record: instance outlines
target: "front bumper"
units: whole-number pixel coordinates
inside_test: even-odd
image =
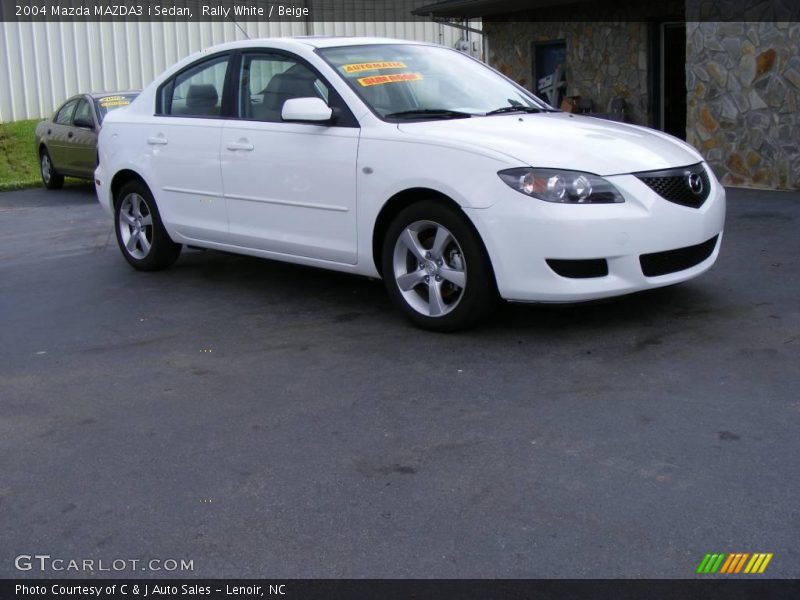
[[[565,302],[584,301],[620,295],[674,284],[696,277],[710,268],[719,254],[725,217],[725,191],[710,172],[711,190],[708,198],[700,208],[690,208],[664,200],[634,175],[607,177],[625,197],[625,203],[598,205],[566,205],[549,203],[528,197],[509,188],[502,198],[486,209],[464,209],[483,239],[493,266],[500,295],[506,300],[528,302]],[[706,244],[718,236],[707,258],[687,268],[652,277],[645,276],[640,260],[642,256]],[[559,275],[547,264],[547,260],[606,260],[608,274],[587,278],[576,278]]]

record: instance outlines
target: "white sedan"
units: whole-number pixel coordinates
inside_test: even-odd
[[[219,45],[181,61],[146,88],[127,110],[109,114],[100,135],[96,186],[100,202],[114,217],[116,234],[123,256],[136,269],[153,270],[171,266],[185,244],[383,278],[392,300],[416,325],[442,331],[464,328],[489,312],[497,298],[523,302],[572,302],[609,297],[682,282],[709,270],[718,256],[725,219],[725,192],[699,153],[686,143],[652,129],[558,112],[491,68],[457,51],[429,44],[369,38],[301,38],[252,40]]]

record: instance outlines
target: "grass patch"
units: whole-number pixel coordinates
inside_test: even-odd
[[[39,119],[7,123],[0,123],[0,191],[33,187],[41,185],[37,153],[35,146],[35,129]]]
[[[35,129],[41,119],[5,123],[0,123],[0,192],[37,187],[42,187],[38,153],[35,142]],[[64,185],[86,185],[87,181],[67,177]]]

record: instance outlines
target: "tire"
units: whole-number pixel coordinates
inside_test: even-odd
[[[53,166],[52,160],[47,150],[44,147],[40,152],[40,174],[45,188],[49,190],[54,190],[61,189],[64,183],[64,176],[56,172]]]
[[[115,227],[117,242],[124,257],[131,266],[138,270],[151,271],[164,269],[172,265],[177,259],[183,246],[173,242],[163,226],[157,206],[149,189],[142,181],[134,180],[123,185],[115,199]]]
[[[467,219],[439,201],[422,201],[406,207],[393,220],[383,241],[382,256],[382,271],[384,283],[392,300],[413,323],[422,328],[435,331],[450,332],[468,328],[487,315],[494,306],[498,297],[492,268],[480,238]]]

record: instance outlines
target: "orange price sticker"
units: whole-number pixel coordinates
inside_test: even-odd
[[[357,79],[358,83],[363,87],[367,87],[377,85],[381,85],[391,83],[411,81],[419,81],[424,78],[418,73],[400,73],[398,74],[376,75]]]

